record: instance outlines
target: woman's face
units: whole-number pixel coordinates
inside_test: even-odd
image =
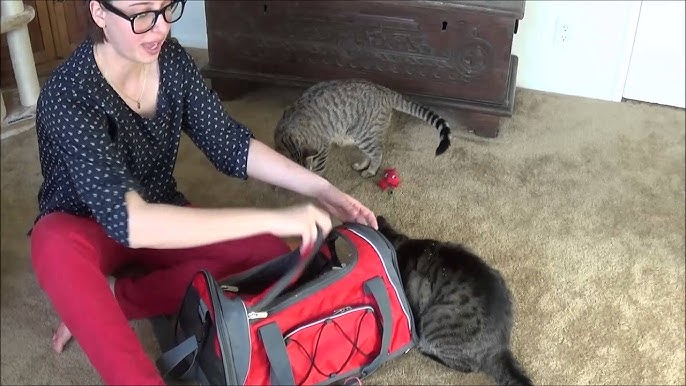
[[[104,31],[106,39],[119,54],[134,62],[149,63],[156,60],[165,39],[169,33],[171,26],[162,13],[156,16],[154,12],[166,8],[167,19],[172,20],[178,15],[182,8],[182,4],[178,3],[172,4],[172,0],[115,0],[107,2],[101,2],[91,1],[91,10],[94,20]],[[138,15],[134,21],[133,30],[131,21],[121,16],[133,17],[131,16]]]

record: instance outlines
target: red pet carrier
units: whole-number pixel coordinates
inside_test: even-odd
[[[192,379],[202,384],[247,385],[288,384],[329,384],[367,376],[387,361],[410,350],[416,342],[413,318],[401,284],[394,250],[386,238],[373,228],[357,224],[343,224],[333,229],[325,240],[320,236],[312,250],[303,257],[297,250],[244,272],[217,282],[208,272],[201,271],[192,280],[175,321],[172,346],[159,358],[158,365],[162,373],[180,379]]]

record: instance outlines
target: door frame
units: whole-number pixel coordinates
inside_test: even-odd
[[[629,70],[640,15],[643,0],[640,1],[631,1],[630,4],[629,17],[626,26],[626,36],[617,75],[617,80],[615,83],[615,89],[612,94],[612,100],[620,103],[623,99],[624,90]]]

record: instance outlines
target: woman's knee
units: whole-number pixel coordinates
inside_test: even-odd
[[[31,246],[31,259],[34,270],[40,281],[44,280],[45,276],[56,275],[67,265],[74,263],[74,259],[91,259],[90,263],[97,263],[101,249],[98,244],[102,238],[98,229],[98,224],[90,219],[65,213],[57,212],[47,215],[39,220],[32,229],[30,242]]]

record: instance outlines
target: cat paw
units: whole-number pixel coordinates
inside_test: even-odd
[[[361,176],[364,178],[370,178],[376,175],[376,172],[374,172],[369,170],[365,170],[361,172]]]
[[[369,160],[365,160],[367,161],[353,163],[352,165],[352,169],[359,172],[360,171],[367,169],[370,163]]]

